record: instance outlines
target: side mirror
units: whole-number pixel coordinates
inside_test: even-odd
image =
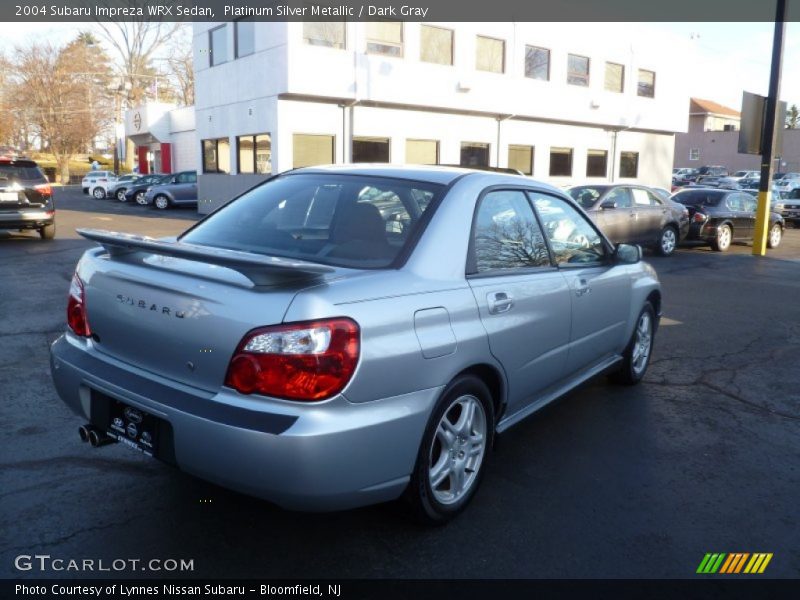
[[[616,262],[623,264],[635,264],[641,261],[642,257],[642,250],[640,246],[628,244],[618,244],[615,249],[614,256]]]
[[[616,208],[616,204],[614,200],[612,199],[607,199],[602,202],[600,206],[601,209],[612,209]]]

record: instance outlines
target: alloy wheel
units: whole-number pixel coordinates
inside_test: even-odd
[[[675,249],[677,242],[675,232],[670,226],[663,231],[661,239],[661,250],[664,255],[668,255],[672,253]]]
[[[464,395],[455,399],[443,415],[437,427],[429,453],[429,483],[435,499],[442,504],[452,504],[457,502],[468,493],[475,483],[486,450],[487,430],[487,421],[484,409],[480,401],[474,395]]]
[[[771,228],[769,236],[769,242],[770,248],[777,248],[781,241],[782,233],[780,226],[776,224]]]
[[[135,199],[138,205],[145,205],[146,203],[145,196],[145,192],[141,191],[135,195]]]
[[[646,368],[652,345],[652,320],[649,313],[643,311],[637,324],[632,356],[632,369],[636,375],[640,375]]]

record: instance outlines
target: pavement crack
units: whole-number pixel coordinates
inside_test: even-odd
[[[38,547],[48,548],[60,545],[80,535],[92,532],[101,531],[114,527],[118,527],[126,525],[146,516],[137,514],[128,518],[123,521],[115,521],[102,525],[98,525],[79,529],[73,532],[55,539],[42,542],[33,546],[34,549]],[[9,547],[5,550],[12,552],[30,550],[32,546],[30,545]]]

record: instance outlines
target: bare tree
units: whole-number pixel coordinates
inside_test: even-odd
[[[786,120],[786,127],[789,129],[797,129],[800,125],[800,111],[796,104],[792,104],[787,111]]]
[[[10,87],[10,79],[9,74],[10,64],[4,55],[0,54],[0,145],[4,145],[13,144],[14,132],[14,119],[9,95]]]
[[[189,106],[194,104],[194,84],[193,55],[191,33],[191,25],[183,24],[180,29],[169,44],[169,53],[165,61],[167,65],[167,74],[174,89],[173,94],[178,104]]]
[[[106,92],[110,76],[106,66],[107,57],[85,40],[78,38],[61,49],[49,43],[35,43],[27,47],[16,47],[13,63],[13,87],[23,93],[13,94],[25,105],[18,108],[36,129],[46,148],[54,155],[61,182],[69,182],[69,161],[74,155],[84,151],[106,124],[108,96]]]

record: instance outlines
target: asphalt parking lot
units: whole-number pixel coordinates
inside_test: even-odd
[[[665,318],[657,335],[652,365],[643,384],[632,388],[616,387],[599,378],[501,436],[481,489],[468,511],[446,527],[428,530],[410,521],[397,503],[332,514],[297,514],[208,484],[116,445],[95,449],[78,441],[79,420],[57,398],[49,376],[48,346],[64,329],[67,288],[77,259],[91,244],[74,233],[75,227],[86,226],[161,235],[177,234],[197,219],[193,209],[162,212],[110,200],[97,201],[69,187],[56,191],[58,238],[44,243],[34,234],[0,234],[0,526],[0,577],[56,577],[64,573],[15,570],[14,558],[21,554],[44,554],[66,559],[194,559],[194,572],[175,574],[201,577],[428,578],[691,578],[706,552],[774,552],[767,576],[800,578],[800,362],[800,229],[789,229],[780,248],[763,258],[752,257],[750,246],[735,246],[725,255],[702,248],[682,249],[667,259],[647,256],[663,282]],[[165,576],[161,573],[128,571],[111,576]]]

